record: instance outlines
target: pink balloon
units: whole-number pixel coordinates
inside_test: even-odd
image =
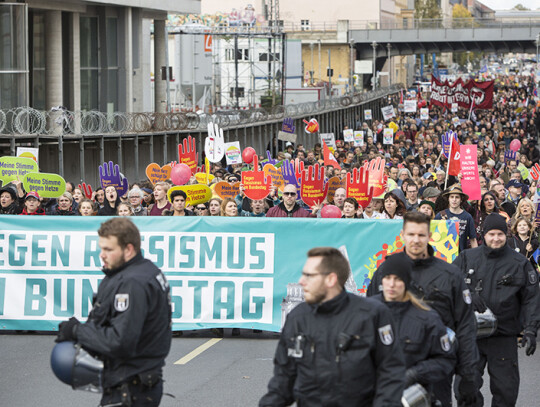
[[[510,146],[509,146],[512,151],[516,152],[521,148],[521,144],[520,140],[516,139],[515,139],[511,141]]]
[[[256,152],[254,148],[250,147],[247,147],[243,150],[242,155],[242,159],[245,163],[249,164],[253,162],[253,158],[256,154]]]
[[[189,180],[191,176],[191,170],[189,166],[183,163],[174,166],[171,171],[170,176],[172,182],[176,185],[182,185],[186,184]]]
[[[322,208],[321,213],[321,217],[324,218],[341,218],[342,214],[341,210],[336,206],[334,205],[327,205]]]

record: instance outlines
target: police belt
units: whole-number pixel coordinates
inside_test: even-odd
[[[161,371],[148,371],[132,376],[115,386],[103,389],[105,394],[110,394],[125,386],[139,386],[144,389],[149,389],[154,387],[162,381],[162,375]]]

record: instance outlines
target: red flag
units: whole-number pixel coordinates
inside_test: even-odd
[[[329,148],[323,139],[323,149],[324,165],[327,166],[332,166],[336,169],[341,169],[340,165],[339,164],[332,153],[331,153]]]
[[[460,159],[460,148],[458,143],[456,139],[452,137],[452,142],[449,161],[448,166],[448,175],[458,176],[461,170]]]

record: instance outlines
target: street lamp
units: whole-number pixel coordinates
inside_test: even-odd
[[[376,41],[373,41],[371,45],[373,49],[373,69],[372,67],[373,75],[373,87],[372,85],[373,90],[376,90],[377,85],[376,84],[376,50],[378,45]]]
[[[536,42],[535,40],[536,46],[536,76],[539,77],[540,75],[540,66],[539,55],[540,37],[540,33],[538,33],[536,37]]]

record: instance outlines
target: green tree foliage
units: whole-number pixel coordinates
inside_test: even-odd
[[[513,10],[527,11],[531,10],[530,9],[524,6],[520,3],[516,4],[513,8]]]
[[[441,18],[442,13],[437,1],[438,0],[415,0],[415,12],[416,18],[421,20],[426,19],[437,19]]]

